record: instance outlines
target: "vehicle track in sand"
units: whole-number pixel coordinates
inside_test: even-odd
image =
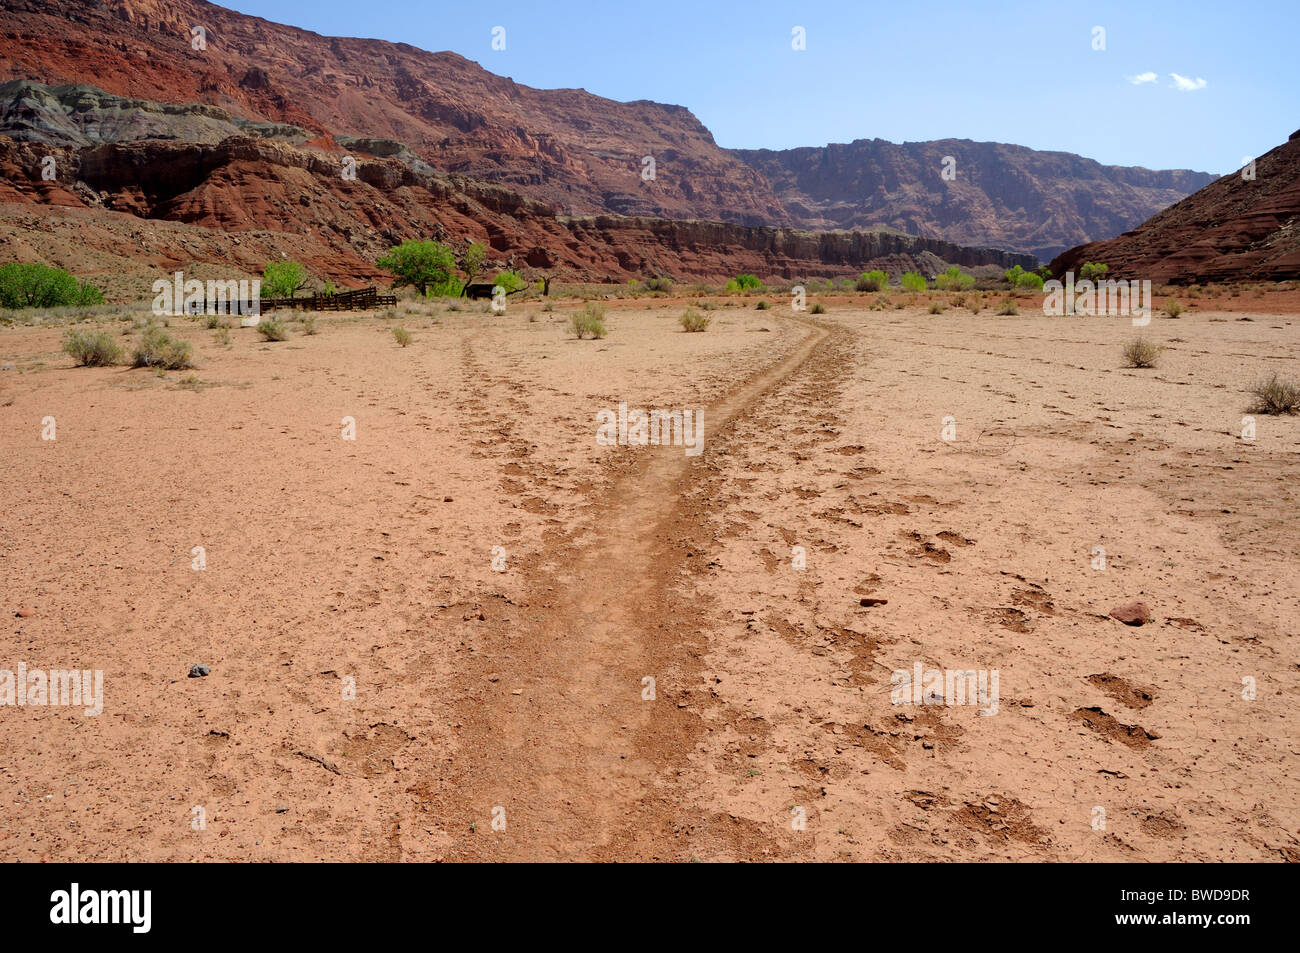
[[[663,793],[687,757],[702,727],[691,677],[701,650],[701,609],[685,600],[680,577],[696,570],[691,542],[702,521],[683,498],[713,454],[724,453],[728,428],[767,392],[802,370],[836,330],[801,321],[811,329],[788,354],[704,409],[704,455],[688,458],[680,447],[646,449],[590,506],[590,529],[581,537],[574,526],[553,535],[549,545],[575,548],[570,559],[556,559],[527,586],[521,605],[523,619],[494,673],[490,700],[468,694],[455,705],[462,740],[434,799],[445,818],[465,819],[459,830],[478,834],[459,837],[448,859],[568,860],[681,858],[668,831],[690,829],[692,850],[709,843],[726,855],[768,841],[759,831],[726,828]],[[655,700],[643,700],[643,677],[655,678]],[[483,830],[502,807],[506,830]]]

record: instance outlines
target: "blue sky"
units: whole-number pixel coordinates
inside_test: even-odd
[[[924,0],[885,4],[839,0],[711,2],[707,0],[472,2],[394,0],[225,0],[232,9],[329,35],[362,36],[408,43],[429,50],[451,50],[519,83],[542,88],[582,88],[615,100],[650,99],[690,107],[725,148],[788,148],[875,137],[898,142],[952,137],[1004,142],[1081,154],[1105,163],[1226,173],[1286,140],[1300,125],[1300,71],[1294,46],[1300,27],[1300,0],[1253,0],[1237,4],[1148,0],[1077,4]],[[792,29],[799,25],[806,31],[806,50],[792,50]],[[492,29],[505,26],[505,51],[492,50]],[[1105,50],[1093,50],[1094,27],[1104,27]]]

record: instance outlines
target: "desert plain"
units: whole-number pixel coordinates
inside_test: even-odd
[[[171,331],[194,345],[197,371],[73,367],[56,324],[0,328],[0,658],[33,668],[102,670],[103,713],[53,706],[7,707],[0,745],[0,858],[9,861],[138,860],[1039,860],[1300,860],[1296,640],[1300,627],[1300,519],[1295,502],[1300,417],[1256,416],[1254,440],[1242,439],[1251,384],[1300,360],[1295,293],[1247,294],[1153,320],[1143,333],[1165,348],[1155,369],[1122,367],[1129,318],[1043,316],[1026,296],[1017,316],[953,307],[931,315],[926,295],[873,311],[866,296],[826,297],[826,314],[755,308],[756,296],[717,297],[707,333],[683,333],[678,298],[610,301],[604,340],[575,340],[567,323],[579,301],[451,311],[403,301],[396,315],[318,315],[316,332],[273,343],[242,327],[221,344],[197,322],[173,317]],[[620,406],[703,411],[704,450],[598,444],[597,414]],[[996,705],[894,704],[894,672],[925,668],[997,672]],[[1125,625],[1108,613],[1138,599],[1152,610],[1146,625]],[[410,347],[394,343],[394,324],[411,330]]]

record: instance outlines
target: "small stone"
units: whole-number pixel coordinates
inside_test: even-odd
[[[204,677],[210,674],[211,670],[209,666],[201,664],[194,664],[189,671],[188,677],[193,678]]]
[[[888,600],[880,598],[862,598],[860,601],[860,605],[864,607],[873,607],[887,604]]]
[[[277,814],[281,814],[289,812],[289,806],[284,804],[276,805],[275,811]]]
[[[1117,607],[1110,610],[1109,615],[1127,625],[1140,626],[1151,620],[1151,610],[1143,601],[1134,601]]]
[[[26,608],[21,608],[16,611],[16,617],[21,618],[30,618],[36,614],[34,609]]]

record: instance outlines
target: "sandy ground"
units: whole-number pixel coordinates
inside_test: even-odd
[[[63,706],[0,707],[0,858],[7,860],[433,860],[496,859],[839,860],[1300,860],[1296,638],[1300,628],[1300,518],[1295,507],[1300,418],[1256,417],[1256,440],[1240,439],[1249,383],[1273,371],[1300,378],[1300,317],[1199,307],[1179,320],[1154,319],[1146,333],[1168,347],[1154,370],[1120,368],[1128,320],[882,310],[835,298],[823,317],[746,307],[720,308],[707,334],[682,334],[674,301],[614,304],[606,340],[576,342],[567,331],[568,306],[403,319],[416,340],[403,350],[377,316],[321,316],[319,334],[271,344],[240,328],[228,348],[182,318],[172,328],[196,345],[197,372],[72,368],[54,328],[0,328],[0,489],[0,668],[103,670],[103,714]],[[705,452],[597,444],[596,413],[629,407],[705,410]],[[892,703],[891,673],[926,668],[998,672],[997,706]],[[1106,613],[1136,598],[1154,611],[1147,626],[1125,626]],[[56,418],[56,440],[41,440],[44,417]],[[356,440],[341,439],[344,417],[356,419]]]

